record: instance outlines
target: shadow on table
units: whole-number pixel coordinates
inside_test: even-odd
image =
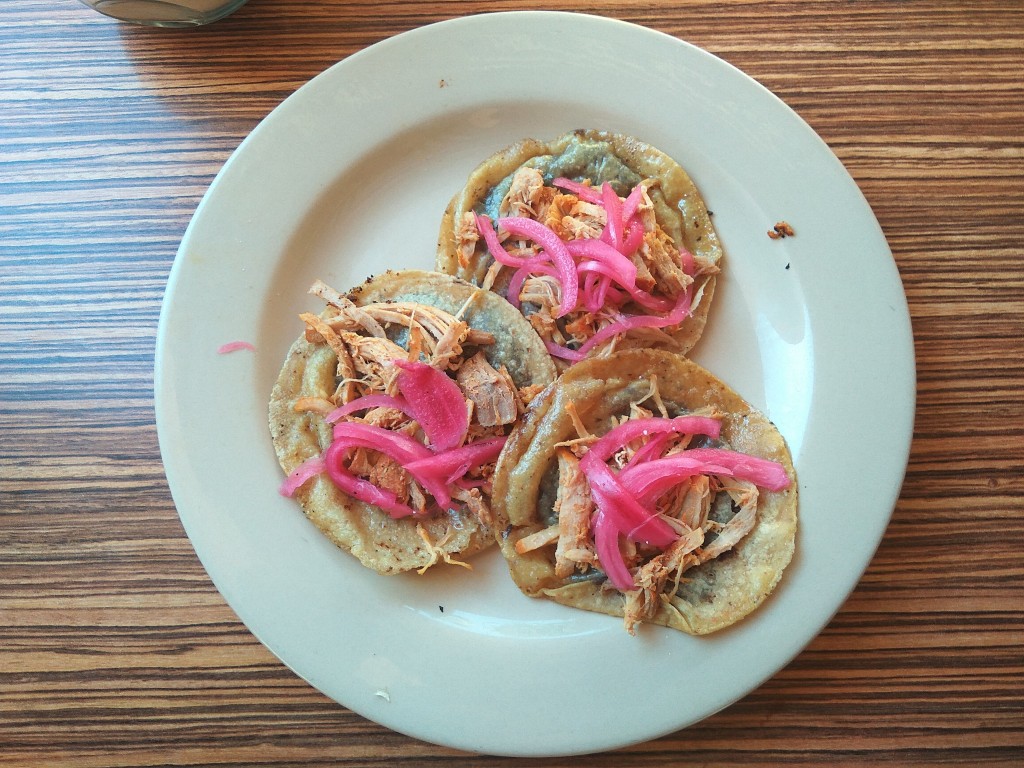
[[[163,106],[186,118],[230,117],[260,118],[294,90],[325,69],[356,52],[396,33],[394,22],[382,16],[379,9],[364,5],[287,2],[283,0],[251,0],[232,15],[209,25],[187,28],[160,28],[115,21],[127,60],[135,69],[144,92],[159,98]],[[420,19],[405,16],[402,30],[437,20],[427,17]]]

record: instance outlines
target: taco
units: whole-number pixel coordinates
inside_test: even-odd
[[[493,513],[502,530],[501,545],[514,581],[525,594],[624,618],[628,631],[647,621],[701,636],[733,624],[758,607],[770,594],[793,556],[797,526],[797,494],[794,468],[784,439],[771,423],[716,377],[684,357],[657,350],[628,350],[576,364],[534,399],[500,456],[493,483]]]
[[[471,174],[465,187],[453,197],[443,217],[439,235],[437,269],[498,292],[523,312],[546,343],[560,370],[586,357],[632,347],[661,347],[685,355],[697,342],[705,326],[723,253],[702,197],[683,167],[664,153],[630,136],[580,129],[546,143],[526,138],[485,160]]]
[[[343,295],[318,280],[309,291],[327,302],[322,314],[302,313],[305,332],[292,344],[271,396],[269,411],[272,442],[287,479],[280,490],[298,500],[308,518],[338,546],[351,552],[362,564],[382,574],[425,569],[441,561],[454,563],[494,543],[490,502],[490,480],[497,455],[530,398],[555,378],[554,368],[540,340],[520,314],[500,298],[450,276],[411,270],[381,274]]]

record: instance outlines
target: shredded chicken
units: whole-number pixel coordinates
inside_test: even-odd
[[[739,543],[753,528],[756,522],[758,488],[751,482],[732,479],[726,490],[734,502],[739,505],[739,509],[731,519],[718,529],[717,537],[702,549],[700,561],[704,562],[719,556]]]
[[[429,562],[416,571],[420,576],[437,563],[439,558],[446,563],[463,567],[467,569],[472,570],[471,564],[461,561],[455,559],[442,549],[454,533],[453,529],[449,528],[445,535],[436,543],[431,540],[429,535],[421,523],[417,523],[417,531],[421,538],[425,543],[431,558]]]
[[[700,561],[694,552],[704,540],[704,532],[698,528],[680,537],[665,550],[652,558],[638,569],[635,576],[635,582],[638,588],[626,594],[624,609],[626,630],[635,635],[635,625],[653,617],[656,613],[661,601],[664,588],[669,576],[674,574],[677,583],[683,571]]]
[[[442,336],[438,340],[430,360],[431,364],[443,370],[452,367],[454,362],[463,356],[463,343],[468,335],[469,327],[465,322],[453,320],[448,326]]]
[[[336,355],[337,361],[337,376],[342,380],[334,395],[334,401],[339,404],[345,404],[355,396],[354,383],[356,372],[352,358],[345,343],[330,325],[318,316],[311,313],[302,313],[299,318],[306,324],[305,338],[311,343],[326,343]]]
[[[455,233],[455,239],[459,263],[464,268],[468,268],[476,248],[479,237],[479,233],[474,213],[469,210],[462,215]]]
[[[662,230],[652,232],[646,232],[639,253],[662,292],[674,299],[694,281],[683,270],[678,248]]]
[[[710,482],[708,476],[698,475],[690,480],[676,510],[676,515],[683,524],[692,529],[705,528],[712,499],[710,491]]]
[[[574,226],[575,222],[572,218],[572,210],[578,199],[574,195],[557,193],[553,196],[542,223],[565,240],[577,239],[582,233]]]
[[[477,420],[483,427],[510,424],[516,420],[519,412],[516,388],[503,365],[500,371],[491,366],[482,351],[464,361],[456,373],[456,380],[465,395],[474,405]]]
[[[585,570],[597,561],[590,530],[590,522],[594,507],[588,483],[579,465],[579,460],[569,450],[559,449],[557,454],[559,470],[559,484],[554,508],[558,516],[558,534],[555,555],[555,574],[561,578],[566,578],[578,568]]]
[[[335,409],[335,405],[331,400],[320,397],[302,397],[297,399],[293,405],[294,412],[314,412],[323,415],[327,415]]]
[[[557,308],[561,299],[561,287],[556,277],[545,275],[535,275],[527,278],[524,282],[518,297],[521,303],[528,303],[537,305],[541,307],[548,307]]]
[[[579,456],[584,453],[586,447],[597,441],[598,437],[590,432],[583,423],[579,413],[575,402],[569,401],[565,407],[566,411],[570,418],[577,434],[576,438],[569,439],[555,444],[555,448],[569,448],[575,455]]]
[[[394,460],[383,454],[363,448],[356,448],[353,453],[347,469],[357,476],[363,477],[379,488],[393,493],[398,501],[405,503],[408,499],[408,474]]]
[[[537,169],[526,167],[520,167],[514,174],[508,192],[499,204],[499,216],[509,216],[539,218],[541,203],[546,202],[550,203],[550,195],[545,195],[545,188],[542,174]],[[542,200],[544,196],[548,197],[547,201]]]
[[[452,497],[457,500],[463,502],[472,513],[485,525],[490,525],[494,522],[492,513],[483,496],[478,488],[462,488],[457,486],[452,488]]]
[[[523,537],[516,541],[514,548],[518,554],[525,554],[556,542],[559,536],[559,527],[557,523],[534,532]]]
[[[349,299],[321,281],[317,279],[308,292],[316,295],[338,309],[346,316],[372,336],[381,337],[386,336],[383,327],[373,318]]]
[[[405,358],[407,352],[389,339],[372,336],[365,336],[349,331],[341,331],[340,336],[350,353],[353,364],[363,383],[372,390],[395,394],[394,381],[397,376],[397,369],[390,363],[395,359]]]

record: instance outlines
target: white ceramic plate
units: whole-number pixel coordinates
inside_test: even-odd
[[[212,184],[186,234],[169,279],[158,336],[156,386],[159,436],[169,483],[184,526],[215,585],[251,631],[300,676],[348,708],[405,734],[465,750],[516,755],[553,755],[603,750],[655,737],[694,723],[745,695],[785,665],[820,631],[856,584],[884,532],[905,471],[912,425],[915,375],[909,317],[898,273],[877,222],[851,178],[813,131],[768,91],[722,60],[671,37],[617,21],[573,14],[526,12],[469,17],[422,28],[377,44],[329,69],[289,97],[244,141]],[[693,356],[771,416],[790,443],[800,479],[801,519],[797,555],[772,599],[738,626],[703,640],[656,627],[629,637],[618,620],[523,597],[513,585],[496,550],[475,559],[473,573],[458,568],[387,578],[374,575],[328,543],[277,490],[280,477],[266,427],[267,399],[288,346],[301,330],[296,313],[320,307],[305,291],[317,276],[342,289],[388,267],[431,267],[439,219],[449,198],[481,159],[521,137],[551,138],[577,126],[632,133],[665,151],[686,166],[707,199],[728,255],[707,332]],[[793,224],[797,236],[773,242],[765,233],[780,218]],[[222,343],[239,339],[255,344],[255,352],[215,353]]]

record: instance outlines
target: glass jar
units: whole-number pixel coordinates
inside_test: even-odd
[[[228,15],[244,5],[247,0],[81,0],[84,4],[104,14],[120,20],[142,24],[166,27],[187,27],[211,23]]]

